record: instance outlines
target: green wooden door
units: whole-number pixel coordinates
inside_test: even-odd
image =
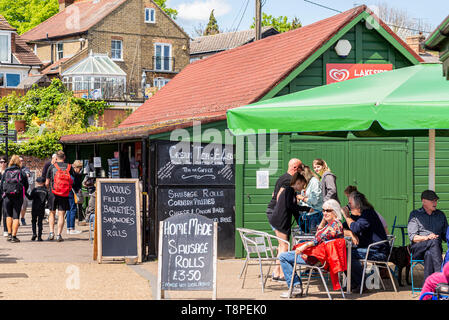
[[[348,202],[343,192],[347,185],[356,185],[360,192],[364,193],[379,213],[383,215],[387,222],[390,232],[395,215],[399,224],[406,224],[412,207],[412,163],[408,149],[410,145],[407,139],[390,140],[386,139],[369,140],[365,139],[331,140],[306,140],[302,137],[291,137],[289,158],[295,157],[300,159],[307,165],[312,166],[312,161],[317,158],[321,158],[325,160],[333,173],[337,176],[337,186],[339,198],[343,206]],[[400,236],[398,229],[394,235]]]
[[[356,185],[360,192],[364,193],[367,197],[369,201],[382,216],[386,219],[390,233],[395,216],[397,216],[397,224],[406,224],[409,216],[412,198],[409,194],[409,183],[412,168],[409,168],[407,140],[393,141],[382,141],[350,141],[348,180],[349,184]],[[401,236],[396,230],[394,235]]]

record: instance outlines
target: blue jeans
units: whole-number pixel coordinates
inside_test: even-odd
[[[361,248],[353,247],[351,253],[351,288],[360,288],[361,284],[363,269],[360,259],[365,259],[367,251],[367,248]],[[375,249],[371,248],[370,253],[368,257],[369,260],[380,261],[385,261],[387,257],[386,258],[386,254]]]
[[[75,227],[75,219],[77,211],[77,207],[75,201],[73,192],[71,191],[69,194],[69,202],[70,208],[67,212],[66,214],[67,224],[67,228],[70,229],[74,229]]]
[[[281,267],[284,274],[285,279],[287,283],[287,286],[290,286],[291,278],[293,270],[295,255],[295,251],[289,251],[287,252],[283,252],[279,257]],[[303,285],[301,280],[298,276],[296,272],[293,281],[293,286],[299,284]],[[298,255],[297,258],[296,262],[299,264],[306,264],[304,260],[302,259],[301,255]]]

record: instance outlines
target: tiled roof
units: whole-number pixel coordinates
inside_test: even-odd
[[[189,118],[166,121],[149,125],[143,125],[131,127],[115,128],[99,131],[88,133],[70,135],[62,136],[60,140],[61,142],[66,144],[87,143],[114,141],[130,140],[146,138],[152,134],[156,134],[170,131],[183,128],[191,127],[194,121],[199,121],[202,123],[214,122],[220,120],[215,117],[201,117],[199,118]]]
[[[16,31],[16,29],[11,26],[5,18],[1,15],[0,16],[0,30],[12,31]]]
[[[22,35],[23,38],[28,41],[47,39],[47,33],[49,38],[60,37],[72,34],[83,33],[100,21],[115,9],[127,0],[83,0],[74,3],[63,10]],[[75,13],[79,13],[79,20],[75,21],[74,18]]]
[[[60,68],[60,64],[70,59],[71,58],[62,58],[51,64],[47,65],[41,72],[43,74],[51,75],[52,74],[59,74]]]
[[[42,63],[38,57],[34,53],[22,38],[16,33],[16,29],[12,27],[4,17],[0,14],[0,30],[14,31],[15,37],[14,36],[15,42],[15,51],[13,54],[16,59],[22,64],[29,65],[41,65]]]
[[[214,35],[197,37],[190,41],[190,55],[212,52],[217,52],[234,48],[250,42],[254,40],[255,36],[255,30],[253,29],[248,30],[233,32],[221,33]],[[270,36],[271,34],[280,33],[272,27],[262,27],[262,37],[269,32]]]
[[[20,36],[16,35],[15,40],[16,46],[16,50],[13,54],[18,61],[22,64],[29,65],[42,65],[41,61],[34,53]]]
[[[228,109],[250,104],[259,100],[286,77],[346,25],[364,11],[367,10],[366,6],[360,6],[334,16],[294,30],[276,35],[229,50],[218,53],[206,59],[196,61],[188,65],[175,77],[120,124],[120,128],[155,123],[163,121],[193,117],[213,116],[226,120],[226,113]],[[384,28],[412,54],[419,61],[423,60],[403,42],[396,34],[383,24]]]

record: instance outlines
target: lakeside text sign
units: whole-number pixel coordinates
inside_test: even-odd
[[[334,63],[326,64],[326,84],[334,83],[335,82],[339,82],[364,76],[383,72],[387,71],[391,71],[393,67],[392,64],[345,64],[347,63],[340,64]]]

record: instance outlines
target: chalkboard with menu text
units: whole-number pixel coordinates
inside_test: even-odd
[[[235,253],[235,242],[230,240],[235,239],[235,214],[234,210],[235,200],[235,192],[234,188],[224,187],[195,187],[185,186],[184,188],[176,187],[161,187],[157,188],[157,217],[160,222],[170,217],[186,213],[202,215],[218,223],[218,253],[219,257],[234,257]]]
[[[140,197],[141,193],[138,179],[96,179],[96,186],[97,195],[96,204],[96,211],[98,250],[98,262],[100,263],[105,259],[121,259],[137,257],[138,262],[142,262],[141,253],[141,248]]]
[[[216,299],[216,271],[217,249],[217,223],[212,220],[200,215],[192,214],[184,214],[172,217],[160,222],[159,235],[158,283],[158,288],[157,299],[164,298],[164,291],[168,290],[179,291],[212,291],[213,299]]]
[[[219,185],[234,186],[234,170],[233,145],[209,144],[196,144],[188,142],[164,142],[158,143],[157,152],[157,185]]]

